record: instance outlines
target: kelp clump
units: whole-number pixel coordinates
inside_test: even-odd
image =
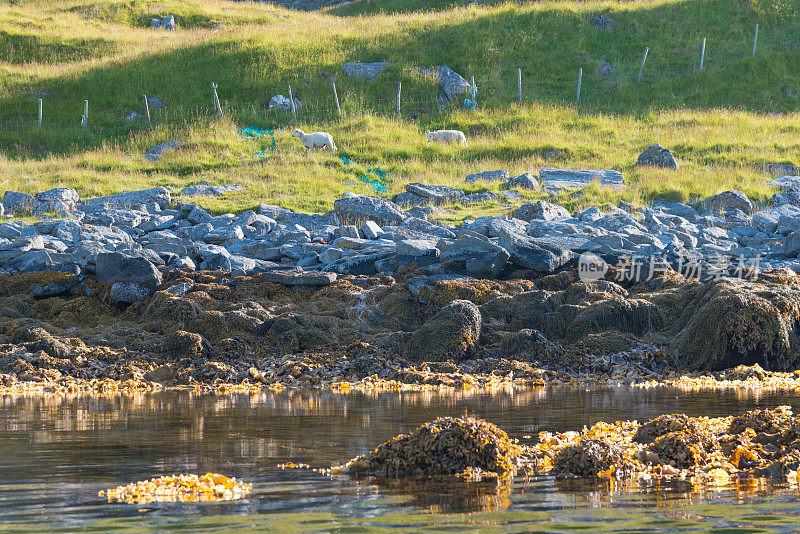
[[[495,425],[479,419],[443,417],[422,425],[409,434],[401,434],[379,446],[372,452],[355,458],[346,464],[333,469],[340,472],[345,471],[355,475],[364,474],[392,477],[425,475],[459,475],[463,478],[473,478],[471,474],[479,473],[481,479],[491,478],[508,479],[516,473],[520,449],[506,434]]]
[[[154,502],[209,502],[240,499],[250,493],[252,485],[239,482],[235,479],[219,474],[209,472],[202,476],[194,474],[170,475],[137,482],[99,492],[100,497],[106,496],[109,502],[121,502],[133,504],[138,504]]]

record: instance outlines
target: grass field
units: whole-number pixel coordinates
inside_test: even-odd
[[[499,168],[517,174],[547,166],[619,169],[630,185],[622,192],[606,192],[593,187],[580,196],[562,195],[561,202],[574,207],[625,199],[640,204],[660,195],[687,201],[735,187],[764,202],[771,194],[759,165],[768,162],[800,163],[800,52],[772,50],[769,44],[793,33],[768,34],[775,29],[800,27],[797,5],[773,0],[550,2],[459,5],[451,2],[364,0],[316,13],[293,12],[261,3],[188,0],[111,0],[103,2],[0,1],[0,174],[4,188],[32,192],[55,186],[75,187],[83,197],[154,185],[182,186],[204,180],[245,184],[249,190],[204,202],[214,210],[242,209],[262,202],[321,213],[346,190],[370,192],[357,178],[369,168],[380,168],[389,175],[387,196],[401,191],[411,181],[456,185],[474,192],[463,181],[465,174]],[[526,80],[563,82],[571,90],[579,66],[590,77],[604,60],[623,71],[637,68],[644,47],[649,46],[648,69],[663,70],[677,58],[698,58],[701,37],[708,37],[708,69],[688,76],[668,76],[638,85],[621,78],[612,94],[582,105],[535,101],[527,91],[524,104],[516,104],[516,68],[522,68]],[[425,112],[410,105],[399,119],[390,112],[398,80],[407,98],[435,94],[435,82],[414,69],[446,64],[478,81],[480,109]],[[291,134],[290,117],[262,112],[272,94],[285,94],[290,83],[307,107],[296,125],[308,131],[322,129],[332,133],[349,166],[327,152],[308,157]],[[637,155],[654,141],[671,149],[682,165],[678,172],[634,168]],[[389,60],[395,63],[372,84],[342,76],[343,62]],[[144,93],[164,99],[169,110],[154,112],[155,128],[130,127],[123,118],[132,111],[141,112]],[[423,133],[427,128],[462,128],[470,142],[465,148],[426,144]],[[185,141],[183,147],[150,164],[138,156],[157,143],[174,139]],[[254,141],[241,138],[236,131],[247,124],[275,128],[276,149],[270,151],[271,138]],[[217,82],[228,118],[219,120],[196,111],[211,106],[211,81]],[[44,92],[45,132],[20,131],[21,116],[28,126],[34,124],[37,93]],[[150,31],[149,18],[174,13],[181,30],[171,33]],[[751,47],[755,23],[761,24],[764,54],[730,59],[732,52]],[[454,220],[481,213],[501,213],[509,207],[489,204],[465,209],[455,207],[448,217]],[[595,31],[588,19],[599,13],[615,18],[616,31]],[[343,116],[328,113],[333,104],[328,75],[336,75]],[[84,135],[77,127],[85,98],[90,101],[90,131]],[[563,156],[547,162],[543,155],[557,149]],[[264,159],[254,155],[267,148]]]

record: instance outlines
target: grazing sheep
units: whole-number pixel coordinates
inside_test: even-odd
[[[456,130],[439,130],[432,132],[428,130],[427,133],[427,141],[443,142],[448,143],[453,142],[457,142],[463,145],[466,145],[466,138],[463,132]]]
[[[337,150],[331,135],[325,132],[316,132],[307,134],[300,129],[296,129],[291,136],[300,138],[301,143],[307,150],[309,155],[314,148],[327,148],[333,151]]]

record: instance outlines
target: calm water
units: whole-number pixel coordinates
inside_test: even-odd
[[[453,531],[642,532],[646,531],[793,532],[800,530],[800,492],[784,486],[729,487],[713,493],[677,486],[639,491],[560,483],[548,477],[518,481],[509,489],[437,481],[395,482],[353,481],[346,477],[327,477],[307,471],[282,471],[276,466],[289,460],[324,468],[363,452],[393,436],[441,415],[475,415],[496,423],[514,437],[536,434],[540,430],[565,431],[602,420],[643,419],[670,412],[715,416],[787,403],[800,412],[800,397],[789,395],[681,394],[672,390],[609,389],[586,391],[563,388],[508,394],[420,394],[340,395],[316,392],[265,393],[256,395],[200,396],[174,392],[118,398],[42,398],[0,397],[0,532],[87,532],[124,531],[215,532],[228,528],[282,532]],[[110,505],[96,496],[99,490],[165,473],[217,471],[253,483],[253,494],[246,500],[223,504]]]

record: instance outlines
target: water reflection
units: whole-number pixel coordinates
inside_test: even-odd
[[[310,471],[281,471],[276,465],[289,461],[327,468],[373,448],[393,436],[439,416],[471,414],[494,422],[514,437],[535,436],[540,430],[565,431],[604,420],[645,419],[669,412],[716,416],[785,404],[798,408],[798,398],[792,393],[763,392],[759,395],[743,396],[729,392],[686,394],[678,390],[629,388],[583,389],[553,387],[518,391],[407,392],[338,394],[330,391],[267,391],[256,394],[200,395],[189,392],[169,392],[115,396],[0,396],[0,522],[24,530],[25,521],[44,521],[61,528],[74,524],[97,527],[102,520],[149,517],[153,525],[193,525],[196,518],[250,516],[298,525],[295,514],[320,513],[322,524],[308,528],[324,530],[343,521],[363,526],[365,521],[414,512],[426,516],[479,512],[496,513],[499,521],[579,521],[568,510],[625,509],[624,518],[670,508],[788,503],[797,511],[797,490],[760,480],[736,480],[712,493],[687,483],[666,485],[638,483],[614,487],[545,478],[519,479],[511,486],[446,482],[442,480],[352,480],[347,477],[330,478]],[[207,472],[218,472],[254,483],[253,497],[238,503],[207,506],[151,506],[144,511],[124,505],[110,506],[96,498],[97,491],[129,482],[177,472]],[[669,520],[685,520],[689,517],[669,516]]]

